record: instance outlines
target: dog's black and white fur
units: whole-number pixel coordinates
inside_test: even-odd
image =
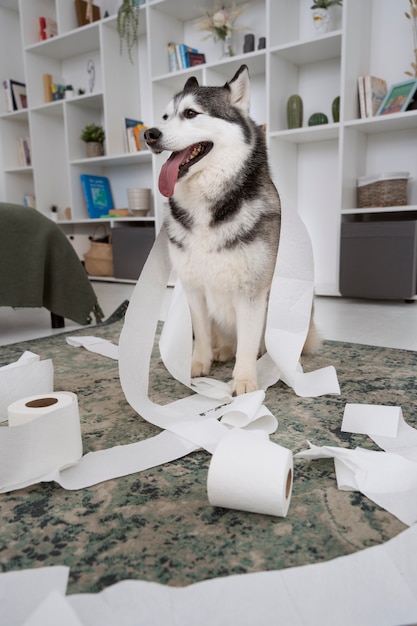
[[[161,193],[169,198],[170,214],[166,221],[171,259],[187,295],[191,313],[195,341],[192,360],[192,377],[208,375],[213,361],[227,361],[236,358],[233,373],[233,393],[237,395],[257,389],[256,361],[262,346],[269,292],[274,270],[280,234],[280,199],[269,173],[265,143],[262,131],[249,116],[250,98],[250,81],[247,67],[243,64],[233,78],[222,87],[200,86],[194,77],[188,79],[183,90],[170,101],[160,127],[147,130],[145,134],[147,144],[156,154],[166,150],[173,153],[161,171],[159,186]],[[316,343],[316,335],[312,324],[308,343]]]

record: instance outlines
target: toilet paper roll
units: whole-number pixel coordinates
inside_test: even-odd
[[[0,429],[0,492],[21,488],[45,480],[51,480],[61,470],[78,462],[82,456],[82,443],[77,396],[70,392],[54,392],[43,395],[38,394],[24,398],[13,403],[8,408],[9,427]]]
[[[57,393],[33,395],[24,399],[20,399],[10,405],[7,410],[8,414],[8,423],[11,427],[23,425],[49,413],[54,412],[59,408],[63,408],[72,405],[74,401],[73,394],[65,392],[57,392]]]
[[[215,506],[283,517],[287,515],[291,499],[293,475],[293,459],[291,451],[270,441],[267,433],[233,429],[219,443],[213,455],[209,469],[207,483],[208,498],[210,503]]]

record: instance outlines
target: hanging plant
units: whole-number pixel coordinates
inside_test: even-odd
[[[125,44],[126,46],[130,60],[133,64],[132,50],[138,42],[139,12],[140,10],[138,0],[124,0],[118,10],[117,17],[117,30],[120,40],[120,51],[121,55]]]

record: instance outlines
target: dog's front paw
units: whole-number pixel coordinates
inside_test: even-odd
[[[225,363],[233,360],[235,356],[235,350],[230,346],[226,345],[214,348],[213,353],[213,360],[218,362]]]
[[[204,363],[200,361],[192,361],[191,372],[191,378],[203,376],[208,376],[210,371],[211,365],[211,361],[205,362]]]
[[[258,387],[256,380],[246,379],[234,379],[233,381],[232,392],[233,396],[236,396],[255,391],[259,388]]]

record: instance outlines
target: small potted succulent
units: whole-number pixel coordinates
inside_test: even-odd
[[[102,126],[93,123],[85,126],[79,138],[86,143],[86,151],[87,157],[92,157],[103,156],[104,152],[105,131]]]
[[[74,90],[72,85],[70,84],[68,85],[66,85],[64,91],[65,99],[71,99],[74,95]]]
[[[338,7],[342,7],[342,0],[313,0],[311,7],[313,17],[313,21],[316,29],[319,34],[325,33],[335,29],[338,15],[337,16]]]

